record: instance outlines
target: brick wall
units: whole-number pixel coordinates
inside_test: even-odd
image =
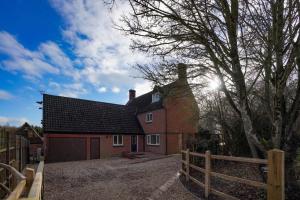
[[[177,88],[167,96],[164,100],[164,108],[166,109],[167,129],[166,127],[167,135],[167,153],[171,154],[180,152],[182,145],[182,138],[185,136],[180,134],[193,134],[197,132],[199,112],[198,106],[196,102],[193,94],[187,83],[178,82]]]
[[[165,111],[164,109],[160,109],[158,110],[152,111],[144,113],[139,114],[138,117],[139,122],[143,128],[143,129],[145,133],[145,151],[147,152],[151,152],[155,153],[164,154],[166,153],[166,139],[165,135],[166,129],[166,116]],[[160,145],[147,145],[146,139],[146,135],[151,133],[154,134],[159,134],[160,136]],[[151,123],[145,121],[147,113],[152,113],[153,118]]]
[[[112,156],[119,156],[124,152],[130,152],[131,150],[131,135],[123,135],[123,145],[121,146],[113,146],[113,135],[111,134],[100,134],[102,135],[96,134],[55,134],[51,133],[51,134],[44,133],[45,138],[45,142],[44,144],[46,160],[47,162],[47,155],[49,151],[49,148],[56,148],[54,147],[49,146],[49,139],[54,138],[68,138],[71,140],[75,138],[81,138],[85,139],[85,144],[86,142],[85,148],[87,148],[82,150],[85,151],[86,155],[86,159],[90,159],[90,144],[91,138],[100,138],[100,158],[104,158]],[[144,151],[144,146],[143,135],[139,135],[138,138],[138,150],[139,152]]]

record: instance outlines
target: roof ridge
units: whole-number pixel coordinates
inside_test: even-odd
[[[86,99],[71,97],[62,96],[58,95],[48,94],[44,93],[43,95],[47,96],[51,96],[56,97],[70,99],[83,101],[90,102],[100,103],[114,105],[128,107],[125,105],[121,104],[113,103],[98,101],[94,100]]]

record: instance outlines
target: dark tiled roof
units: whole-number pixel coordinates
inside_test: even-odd
[[[127,106],[115,104],[92,101],[44,94],[43,99],[43,122],[44,132],[58,132],[81,133],[124,133],[122,134],[131,133],[143,133],[135,115],[136,113],[136,108],[131,106]]]
[[[150,92],[135,98],[130,101],[125,105],[130,106],[131,106],[136,108],[138,113],[140,113],[154,110],[159,109],[163,107],[162,102],[162,101],[157,102],[153,103],[152,102],[152,97],[153,91]]]
[[[137,112],[140,113],[151,111],[163,108],[163,104],[162,101],[165,95],[166,97],[172,89],[176,86],[176,81],[169,84],[162,86],[163,87],[156,86],[152,91],[128,101],[126,105],[135,107],[137,108]],[[152,94],[156,92],[159,91],[162,97],[160,101],[158,102],[152,103]]]

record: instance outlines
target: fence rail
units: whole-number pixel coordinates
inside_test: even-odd
[[[19,171],[23,170],[28,162],[28,152],[29,148],[28,144],[28,140],[23,137],[16,134],[16,130],[12,128],[7,129],[0,127],[0,163],[12,166]],[[6,168],[0,166],[0,199],[1,199],[16,186],[14,182],[12,171]]]
[[[223,179],[228,181],[232,181],[253,186],[258,188],[267,189],[267,200],[284,200],[284,152],[276,149],[268,151],[268,158],[266,159],[247,158],[243,157],[237,157],[217,155],[211,155],[210,151],[206,151],[205,154],[190,152],[188,148],[186,151],[180,151],[185,155],[185,159],[182,159],[181,161],[183,165],[180,172],[185,175],[187,181],[191,180],[196,184],[204,188],[205,196],[207,199],[210,193],[220,196],[226,199],[231,199],[235,200],[239,199],[235,197],[217,190],[211,187],[211,177],[215,177]],[[211,160],[222,160],[240,162],[246,163],[265,164],[267,165],[268,172],[267,175],[267,183],[236,177],[215,172],[211,171]],[[190,155],[198,157],[201,157],[205,159],[205,168],[202,168],[191,163],[190,162]],[[190,175],[190,168],[205,174],[204,184],[203,183]]]
[[[44,161],[41,161],[38,166],[38,167],[35,173],[35,170],[30,168],[26,168],[25,174],[26,172],[26,178],[19,181],[17,185],[13,191],[10,194],[7,199],[8,200],[39,200],[43,199],[43,192],[44,184],[43,186],[44,181],[43,179],[44,165]],[[21,198],[22,194],[24,194],[25,192],[25,197]]]

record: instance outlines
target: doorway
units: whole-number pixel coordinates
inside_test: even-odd
[[[131,152],[137,152],[137,135],[132,135],[131,138]]]

